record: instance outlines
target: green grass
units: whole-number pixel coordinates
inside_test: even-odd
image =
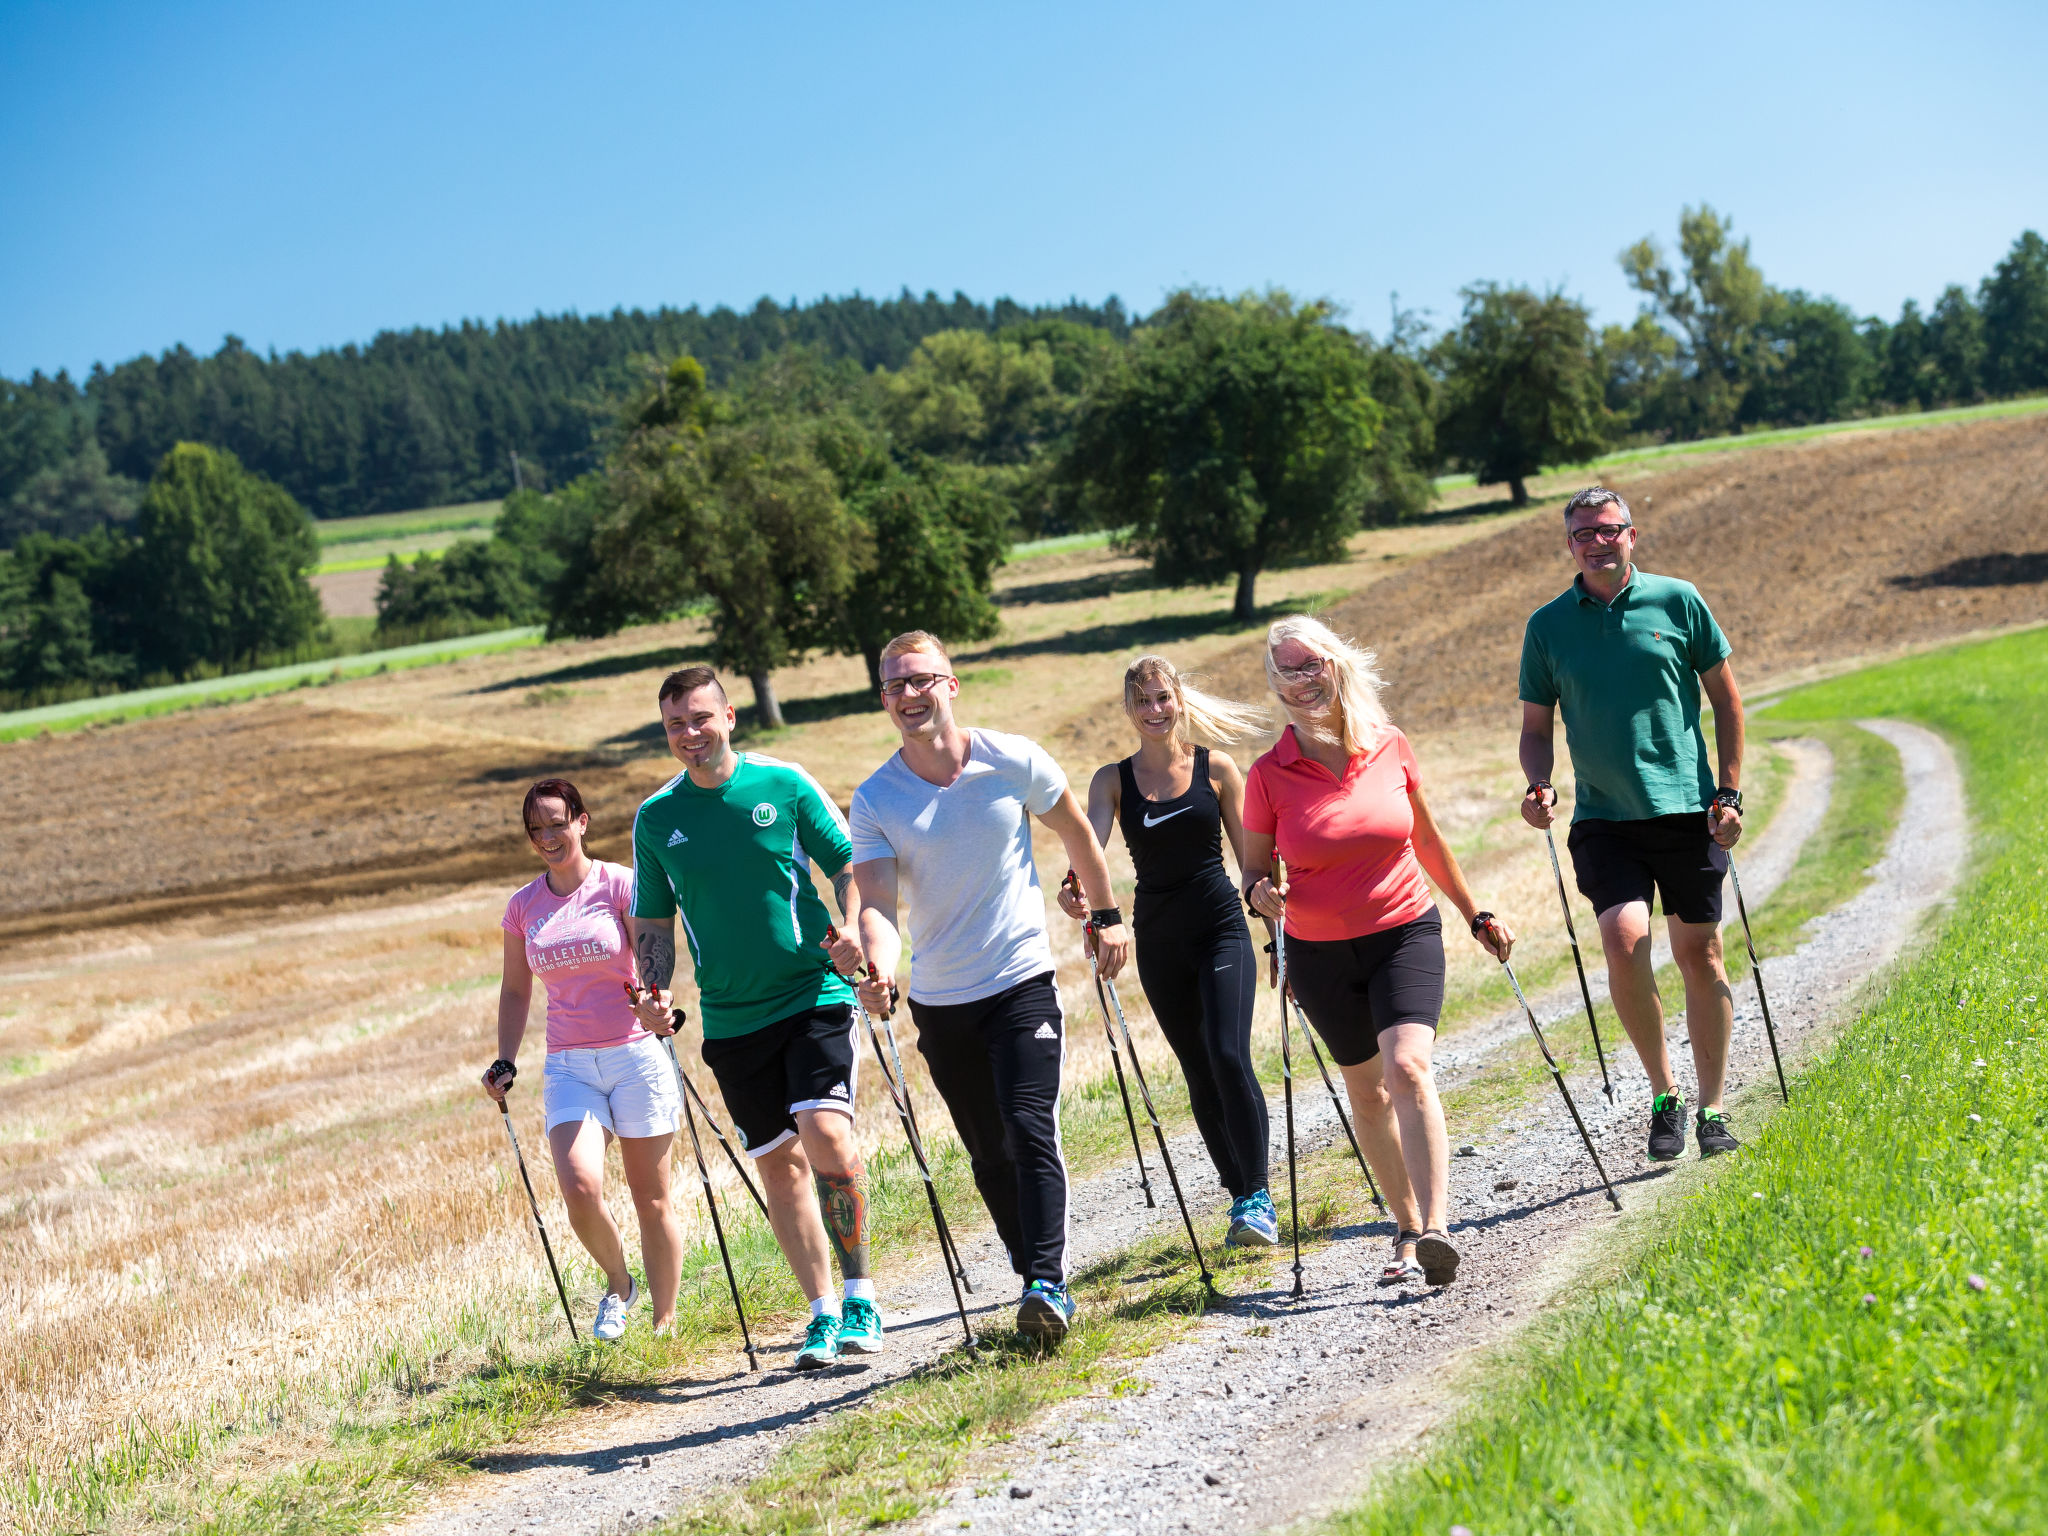
[[[390,540],[438,533],[488,529],[495,521],[502,505],[498,500],[353,517],[317,520],[315,527],[322,548],[361,542]]]
[[[1856,419],[1615,451],[1580,466],[1560,465],[1547,467],[1543,473],[1550,474],[1577,467],[1591,471],[1676,457],[1740,451],[1758,447],[1787,444],[1844,433],[1904,430],[1961,422],[2029,415],[2048,410],[2048,394],[1981,405]],[[1434,483],[1440,490],[1476,484],[1472,474],[1439,476]]]
[[[338,656],[190,682],[77,700],[0,714],[0,742],[103,724],[116,724],[209,705],[225,704],[296,688],[322,686],[357,676],[434,664],[462,657],[541,644],[542,628],[530,626]],[[337,619],[329,624],[339,626],[351,622]]]
[[[1916,719],[1944,732],[1962,754],[1979,835],[1978,872],[1936,940],[1798,1080],[1800,1091],[1736,1161],[1698,1179],[1674,1217],[1647,1234],[1610,1283],[1497,1363],[1479,1405],[1437,1441],[1428,1456],[1331,1524],[1342,1533],[1545,1532],[2025,1531],[2048,1524],[2048,1243],[2040,1234],[2048,1175],[2048,857],[2048,634],[2037,631],[1906,660],[1800,691],[1773,712],[1773,721],[1837,721],[1878,714]]]

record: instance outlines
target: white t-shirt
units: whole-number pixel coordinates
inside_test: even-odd
[[[899,891],[907,902],[912,956],[910,995],[920,1003],[944,1006],[979,1001],[1054,968],[1046,927],[1045,906],[1032,854],[1029,815],[1042,815],[1058,803],[1068,786],[1064,772],[1043,748],[1023,736],[972,728],[969,758],[958,780],[943,788],[918,777],[897,753],[855,790],[849,818],[855,863],[893,857],[898,863]]]

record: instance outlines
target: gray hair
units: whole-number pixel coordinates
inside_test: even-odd
[[[1626,499],[1616,492],[1595,484],[1574,494],[1565,505],[1563,515],[1567,523],[1576,511],[1584,509],[1595,510],[1608,505],[1616,505],[1632,525],[1632,512]]]

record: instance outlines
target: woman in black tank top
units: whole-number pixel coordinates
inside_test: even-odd
[[[1192,743],[1196,733],[1226,742],[1265,725],[1260,713],[1201,694],[1163,657],[1143,656],[1125,672],[1125,711],[1139,735],[1138,752],[1096,771],[1089,792],[1089,817],[1106,848],[1113,828],[1120,825],[1137,875],[1133,925],[1139,976],[1155,1017],[1180,1062],[1195,1121],[1221,1181],[1234,1197],[1228,1241],[1239,1246],[1272,1246],[1278,1239],[1277,1220],[1267,1188],[1268,1127],[1264,1094],[1253,1068],[1250,1039],[1258,966],[1236,884],[1222,862],[1225,836],[1241,861],[1243,776],[1230,756]],[[1071,917],[1084,918],[1076,897],[1063,890],[1060,903]]]

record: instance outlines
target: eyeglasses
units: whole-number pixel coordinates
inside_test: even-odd
[[[1324,675],[1327,663],[1323,657],[1313,656],[1299,667],[1283,667],[1276,664],[1273,668],[1276,678],[1284,684],[1295,685],[1311,681]]]
[[[1633,531],[1632,522],[1602,524],[1571,530],[1570,537],[1575,544],[1582,546],[1596,542],[1611,543],[1619,541],[1623,535]]]
[[[927,673],[889,679],[881,684],[880,691],[883,696],[891,698],[899,697],[906,692],[931,693],[944,681],[951,678],[954,674],[931,674]]]

